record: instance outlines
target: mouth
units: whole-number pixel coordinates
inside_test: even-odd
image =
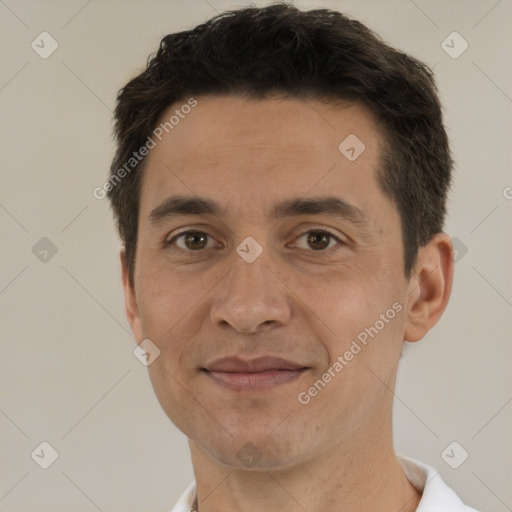
[[[252,360],[244,360],[233,357],[219,359],[214,361],[205,368],[201,369],[206,375],[216,383],[222,386],[238,392],[263,391],[291,382],[298,378],[310,368],[280,358],[272,357],[262,357]]]

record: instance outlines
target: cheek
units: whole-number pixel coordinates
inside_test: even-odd
[[[394,365],[401,350],[405,320],[405,309],[402,303],[403,297],[399,289],[390,287],[388,278],[383,282],[372,278],[364,279],[341,278],[337,279],[333,276],[328,286],[324,287],[323,293],[310,294],[309,298],[314,310],[328,325],[331,335],[325,339],[325,344],[330,356],[331,362],[351,350],[353,354],[346,354],[350,361],[355,360],[375,368],[388,368]]]
[[[153,260],[154,261],[141,262],[141,266],[146,265],[141,273],[139,281],[140,285],[137,297],[143,324],[148,330],[160,332],[170,329],[188,314],[194,314],[194,306],[199,304],[209,288],[196,276],[180,277],[180,272],[170,267]]]
[[[190,426],[197,415],[197,410],[194,414],[194,401],[191,401],[191,394],[188,390],[188,385],[182,375],[178,374],[174,368],[169,368],[169,358],[164,355],[155,360],[148,368],[151,383],[158,401],[162,409],[177,428],[186,433],[190,430]]]
[[[182,269],[173,268],[164,263],[146,262],[146,269],[140,276],[141,285],[139,289],[138,298],[143,336],[152,340],[159,348],[161,352],[160,364],[164,365],[166,370],[181,380],[192,377],[191,369],[198,361],[198,355],[203,347],[198,346],[199,340],[206,338],[200,331],[205,328],[208,330],[211,300],[216,292],[218,286],[222,286],[222,269],[209,272],[186,272]],[[163,375],[155,374],[155,379],[167,378]]]
[[[186,345],[186,337],[180,330],[187,315],[187,311],[191,309],[186,298],[180,288],[176,287],[171,279],[157,278],[153,275],[146,274],[142,280],[144,284],[139,288],[138,301],[141,323],[142,335],[156,344],[160,351],[160,357],[152,366],[165,361],[165,368],[173,374],[179,367],[173,363],[171,368],[168,363],[180,361]],[[155,374],[152,379],[158,380],[166,376]],[[191,324],[187,322],[187,327],[190,328]],[[189,340],[193,333],[189,333]]]

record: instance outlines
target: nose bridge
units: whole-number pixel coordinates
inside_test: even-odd
[[[271,323],[278,325],[286,323],[290,316],[288,297],[286,293],[286,289],[275,275],[275,261],[271,256],[270,252],[264,249],[257,255],[258,249],[253,240],[245,239],[232,254],[231,269],[227,277],[227,281],[218,296],[214,298],[211,313],[212,322],[219,324],[228,324],[237,330],[245,332],[254,332],[262,326]]]

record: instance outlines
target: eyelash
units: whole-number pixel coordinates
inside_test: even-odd
[[[203,252],[208,249],[199,249],[195,251],[187,249],[183,249],[176,246],[175,242],[175,241],[184,236],[190,234],[205,234],[208,238],[212,239],[214,238],[204,231],[196,230],[190,230],[179,233],[169,240],[164,241],[164,248],[168,248],[171,246],[175,246],[179,250],[191,254]],[[336,241],[337,241],[339,246],[343,246],[348,245],[344,242],[332,232],[324,228],[312,228],[301,234],[295,239],[298,239],[308,234],[314,233],[315,234],[325,234]],[[309,249],[308,252],[312,252],[316,253],[327,252],[334,249],[329,247],[324,249],[319,250]]]

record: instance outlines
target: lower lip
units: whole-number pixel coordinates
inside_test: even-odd
[[[246,373],[240,372],[231,372],[209,371],[205,372],[208,376],[219,384],[232,390],[240,392],[255,391],[261,391],[268,390],[273,388],[290,382],[300,377],[306,370],[305,368],[296,370],[271,370],[259,372]]]

